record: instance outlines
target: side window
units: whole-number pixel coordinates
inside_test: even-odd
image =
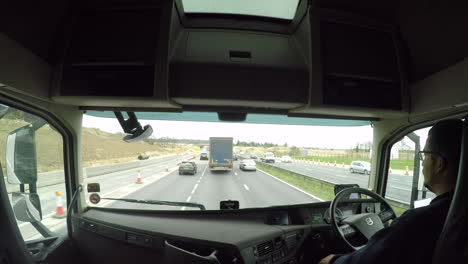
[[[56,130],[40,117],[5,105],[0,105],[0,160],[6,188],[18,226],[25,241],[40,239],[44,237],[52,236],[57,233],[64,233],[66,229],[65,215],[66,209],[66,201],[63,152],[63,138]]]
[[[402,139],[394,144],[391,149],[390,158],[390,166],[388,171],[388,175],[386,187],[385,197],[392,205],[397,214],[400,215],[408,209],[426,205],[436,196],[424,186],[424,177],[422,171],[422,161],[419,159],[418,152],[424,149],[430,127],[419,129],[409,133]]]

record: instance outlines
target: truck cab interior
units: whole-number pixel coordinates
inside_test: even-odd
[[[13,108],[35,116],[20,115],[27,125],[11,132],[0,144],[6,157],[1,159],[0,200],[0,263],[269,263],[317,263],[328,254],[351,252],[365,245],[367,240],[399,215],[386,197],[392,145],[413,131],[430,126],[441,120],[455,118],[464,120],[468,112],[468,15],[468,1],[284,0],[207,1],[185,0],[52,0],[48,1],[6,0],[0,3],[0,117]],[[245,208],[234,200],[223,203],[220,209],[189,202],[165,202],[166,206],[181,205],[185,209],[144,210],[139,207],[126,206],[121,208],[94,205],[99,201],[99,187],[84,180],[101,172],[84,167],[83,122],[86,116],[117,118],[126,134],[124,142],[138,141],[161,128],[145,126],[137,120],[175,120],[287,124],[366,124],[372,127],[371,169],[367,184],[358,189],[345,189],[352,186],[336,185],[336,196],[331,200],[316,199],[316,202]],[[60,212],[62,231],[53,231],[44,223],[38,196],[37,168],[24,165],[35,160],[36,147],[27,136],[45,123],[60,137],[63,190],[57,193],[57,208],[66,205],[66,213]],[[432,255],[432,264],[468,263],[468,185],[467,181],[468,147],[468,124],[464,121],[461,158],[456,189],[446,222]],[[39,232],[34,239],[24,239],[22,227]],[[355,223],[368,219],[380,224],[366,227]],[[195,181],[204,169],[199,165],[197,175],[182,178]],[[256,166],[294,166],[279,162],[263,165]],[[20,144],[28,148],[20,155]],[[345,209],[336,210],[340,200]],[[155,161],[147,157],[142,163]],[[141,203],[128,199],[122,202]],[[277,195],[272,189],[271,200]]]

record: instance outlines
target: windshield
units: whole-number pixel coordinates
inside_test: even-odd
[[[220,202],[230,200],[239,201],[240,209],[311,203],[333,200],[334,194],[333,189],[335,183],[355,183],[367,189],[369,174],[350,173],[350,164],[354,161],[370,161],[370,152],[372,145],[373,130],[369,123],[359,123],[353,126],[353,121],[347,121],[350,126],[343,125],[342,120],[337,120],[338,126],[331,126],[334,120],[327,120],[326,125],[294,125],[216,122],[156,120],[144,119],[143,116],[151,117],[150,112],[139,116],[139,121],[142,126],[149,125],[153,128],[153,134],[144,141],[128,143],[123,140],[125,135],[117,119],[109,112],[109,118],[83,115],[82,143],[84,174],[84,187],[88,183],[100,183],[100,198],[124,199],[128,200],[102,200],[96,204],[90,202],[90,192],[85,195],[89,206],[132,209],[153,210],[220,210]],[[292,161],[286,162],[280,158],[289,157]],[[319,119],[314,123],[321,124]]]

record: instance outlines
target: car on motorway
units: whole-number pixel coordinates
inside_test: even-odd
[[[197,166],[195,162],[193,161],[182,161],[179,166],[179,175],[188,174],[190,174],[195,175],[197,172]]]
[[[200,155],[200,160],[208,160],[209,158],[209,156],[207,152],[202,152]]]
[[[352,161],[350,165],[349,170],[352,173],[360,173],[364,174],[369,175],[371,171],[371,165],[369,162],[363,161]]]
[[[240,162],[239,168],[244,171],[248,170],[252,171],[256,171],[256,164],[254,160],[250,159],[245,159]]]
[[[258,159],[258,156],[254,153],[253,152],[250,156],[250,159]]]
[[[281,157],[281,162],[284,163],[292,163],[292,158],[289,156],[286,155]]]

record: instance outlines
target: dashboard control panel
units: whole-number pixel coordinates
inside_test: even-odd
[[[257,264],[265,264],[288,263],[296,263],[291,261],[296,261],[292,258],[294,254],[303,238],[303,231],[301,230],[287,233],[279,237],[261,243],[253,247],[254,257]]]

